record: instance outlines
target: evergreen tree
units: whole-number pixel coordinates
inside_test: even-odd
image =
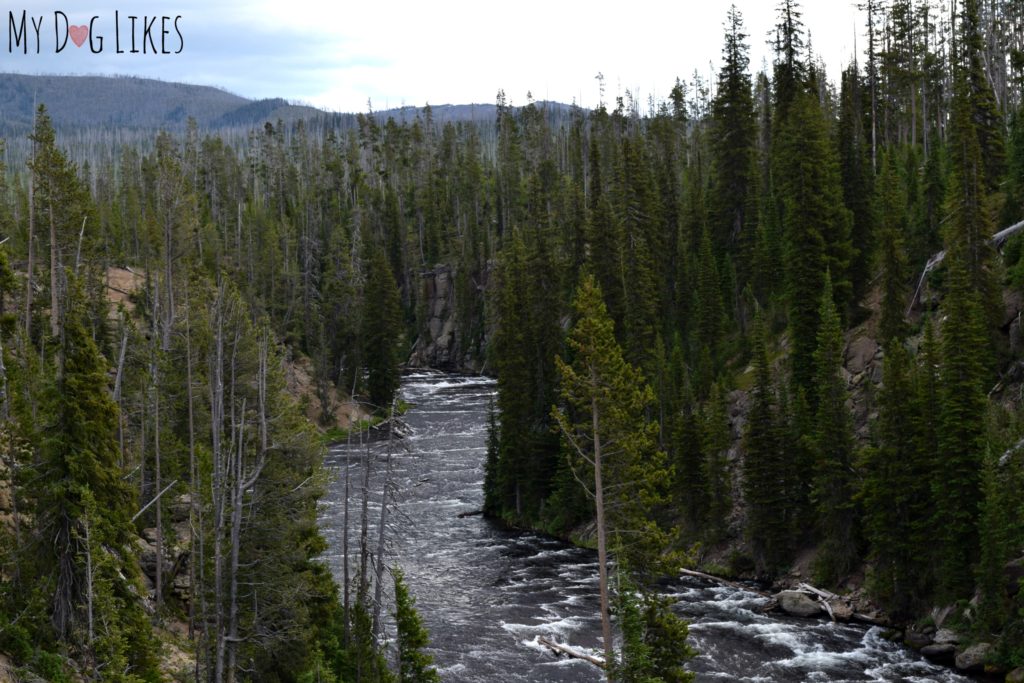
[[[919,450],[921,419],[915,393],[912,358],[900,338],[894,337],[887,341],[882,389],[879,396],[878,445],[865,453],[862,491],[865,537],[869,544],[872,569],[870,584],[873,592],[895,617],[908,617],[925,604],[929,594],[929,579],[931,566],[929,522],[934,503],[930,486],[931,455]]]
[[[752,230],[755,216],[751,215],[756,204],[753,200],[755,181],[755,121],[751,79],[748,72],[749,60],[742,15],[733,4],[727,13],[725,41],[723,48],[723,65],[718,76],[718,87],[712,107],[712,202],[715,219],[715,241],[718,253],[737,252],[741,255],[741,263],[746,263],[753,244]]]
[[[879,177],[879,205],[881,222],[879,233],[880,264],[882,268],[882,306],[878,337],[883,346],[888,346],[889,342],[902,340],[906,334],[905,310],[909,296],[907,285],[907,267],[902,238],[906,228],[906,203],[896,171],[894,160],[891,155],[883,160],[881,173]]]
[[[951,176],[946,199],[947,218],[944,240],[948,258],[955,258],[966,273],[968,286],[977,293],[986,310],[994,318],[999,316],[996,280],[992,272],[993,250],[988,240],[992,232],[990,210],[985,182],[983,150],[979,138],[979,130],[973,119],[967,81],[961,76],[957,81],[953,100],[949,134]]]
[[[611,668],[611,676],[620,683],[684,683],[694,680],[695,674],[685,671],[684,663],[695,656],[696,652],[687,644],[688,626],[686,622],[671,611],[671,599],[643,591],[639,592],[624,570],[618,569],[616,576],[616,614],[623,633],[621,653]]]
[[[789,500],[783,455],[781,449],[778,418],[767,349],[765,324],[759,312],[754,324],[753,356],[754,383],[744,438],[743,487],[748,513],[746,532],[759,572],[771,574],[780,569],[787,560],[790,550],[791,531],[784,511]]]
[[[696,296],[697,331],[700,348],[707,349],[710,363],[704,369],[713,376],[722,342],[724,314],[718,269],[708,233],[705,229],[702,233],[697,265],[698,286]]]
[[[980,180],[988,192],[997,191],[1002,182],[1006,167],[1006,157],[1004,123],[986,68],[986,36],[983,28],[979,0],[962,0],[957,25],[960,34],[957,46],[960,54],[953,56],[959,63],[954,65],[955,77],[963,84],[958,84],[957,95],[965,99],[971,121],[976,130],[977,142],[980,152]],[[963,141],[954,141],[954,145],[963,145]]]
[[[849,211],[843,206],[837,165],[816,97],[803,91],[794,100],[781,128],[775,150],[775,173],[784,210],[786,298],[790,328],[792,380],[795,387],[803,388],[812,402],[816,396],[813,385],[815,374],[813,359],[819,318],[818,302],[826,271],[831,272],[836,309],[844,312],[850,302],[851,288],[849,269],[851,252]]]
[[[125,670],[135,672],[122,680],[156,680],[155,645],[137,597],[137,566],[134,562],[130,516],[135,506],[134,497],[118,466],[117,407],[109,395],[106,363],[84,325],[84,301],[76,286],[64,312],[53,383],[47,393],[48,424],[41,448],[36,523],[40,539],[39,580],[51,590],[49,617],[56,638],[94,654],[93,667],[104,666],[104,658],[125,663]]]
[[[720,540],[727,525],[727,518],[730,514],[732,505],[731,486],[731,474],[729,468],[728,453],[732,440],[732,435],[729,422],[727,397],[720,383],[716,382],[712,387],[710,396],[704,407],[702,416],[701,447],[703,455],[703,479],[705,483],[707,505],[705,527],[702,533],[708,541],[713,542]]]
[[[851,296],[854,306],[863,298],[870,280],[874,249],[874,232],[875,228],[873,175],[870,156],[871,146],[864,129],[863,94],[859,73],[854,65],[843,72],[840,99],[840,110],[837,131],[838,153],[844,203],[851,213],[851,233],[852,257],[850,265]],[[887,188],[883,185],[882,193]]]
[[[941,559],[939,569],[939,587],[944,600],[966,596],[973,584],[972,565],[978,553],[978,514],[982,497],[981,480],[985,435],[986,392],[983,383],[986,377],[985,349],[988,348],[982,311],[976,292],[971,288],[968,271],[957,253],[947,255],[949,287],[943,306],[944,320],[942,327],[940,393],[939,463],[941,475],[935,478],[935,528],[941,529]]]
[[[398,387],[400,376],[402,337],[402,314],[399,294],[394,278],[383,249],[374,246],[370,254],[362,320],[363,327],[362,340],[364,348],[363,354],[367,375],[368,392],[371,403],[384,413],[390,405]]]
[[[667,541],[667,535],[650,515],[664,502],[664,486],[668,475],[664,454],[657,450],[657,425],[644,417],[654,401],[654,395],[638,370],[625,361],[613,333],[613,325],[607,313],[600,290],[593,276],[587,275],[582,281],[574,299],[575,322],[568,338],[572,364],[557,358],[563,405],[554,407],[552,412],[564,439],[568,442],[575,468],[588,474],[576,476],[580,482],[593,481],[593,488],[588,490],[594,500],[597,521],[602,627],[606,661],[613,662],[607,565],[609,550],[641,576],[650,576],[657,573]]]
[[[854,445],[850,413],[846,407],[847,391],[841,372],[844,346],[841,328],[832,293],[831,279],[827,273],[821,300],[818,347],[815,353],[817,404],[814,439],[816,451],[813,494],[822,541],[816,569],[821,580],[834,583],[850,571],[857,559],[857,518],[853,498],[853,475]]]
[[[405,583],[402,571],[397,567],[392,570],[395,593],[395,616],[397,632],[398,666],[398,683],[440,683],[440,676],[432,666],[433,658],[422,650],[429,644],[428,635],[415,608],[415,599],[411,596]]]

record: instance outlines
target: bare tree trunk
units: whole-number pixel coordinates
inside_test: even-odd
[[[34,283],[34,240],[35,224],[34,197],[35,175],[32,163],[30,163],[28,194],[28,247],[25,302],[24,315],[25,320],[24,324],[26,345],[31,344],[31,306]],[[35,142],[32,142],[32,162],[34,161]]]
[[[607,677],[608,681],[612,680],[613,645],[610,615],[607,562],[607,550],[603,492],[599,410],[597,399],[592,398],[592,423],[594,443],[594,460],[595,498],[598,550],[599,587],[603,645],[604,649]]]
[[[225,472],[221,434],[224,412],[223,363],[224,354],[223,327],[223,290],[220,290],[215,307],[216,324],[215,347],[210,385],[211,401],[211,434],[214,469],[212,487],[214,522],[214,562],[215,642],[214,683],[222,683],[224,676],[224,665],[223,562],[222,544],[224,529],[224,506]]]
[[[55,337],[59,337],[60,327],[60,313],[58,259],[57,237],[52,194],[53,190],[51,183],[49,198],[50,256],[51,313],[51,334]]]
[[[372,629],[375,636],[380,632],[380,616],[383,597],[383,580],[385,544],[388,515],[388,497],[391,486],[393,434],[393,427],[395,400],[393,399],[390,412],[384,482],[382,486],[381,512],[379,522],[378,539],[375,563],[375,587]]]
[[[86,550],[86,569],[87,613],[87,623],[88,643],[91,645],[95,637],[94,625],[93,580],[92,549],[91,544],[90,526],[88,517],[85,518],[84,527]]]
[[[372,457],[369,440],[366,446],[363,470],[361,514],[360,549],[360,563],[359,586],[357,596],[357,604],[365,608],[368,587],[367,568],[369,554],[368,547],[368,506],[370,473],[372,466]]]
[[[9,451],[7,467],[10,478],[10,499],[15,548],[22,548],[20,524],[17,505],[17,495],[18,491],[16,482],[17,460],[13,450]],[[0,340],[0,421],[6,422],[10,416],[9,386],[6,367],[4,361],[2,340]],[[15,584],[20,583],[20,560],[19,553],[13,553],[14,564],[13,571],[13,577]]]
[[[155,605],[157,610],[157,618],[162,604],[163,564],[162,506],[162,495],[155,503],[156,545]],[[162,491],[161,472],[161,455],[159,390],[156,384],[156,372],[154,371],[154,467],[155,489],[158,493]]]
[[[189,549],[189,639],[195,639],[196,561],[197,532],[196,527],[197,508],[196,499],[198,494],[194,423],[193,383],[190,324],[191,311],[189,310],[186,292],[186,397],[188,421],[189,475],[190,486],[189,515],[190,528]],[[196,680],[200,674],[196,669]],[[199,657],[195,657],[198,667]]]
[[[232,492],[232,510],[230,539],[231,543],[229,589],[228,635],[226,639],[227,657],[225,680],[228,683],[234,683],[237,663],[238,621],[238,578],[241,536],[242,511],[246,485],[243,469],[244,454],[245,406],[246,401],[243,397],[238,428],[238,440],[235,463],[233,467],[235,481]]]
[[[350,609],[350,571],[349,560],[350,496],[351,440],[352,433],[355,424],[354,420],[350,418],[346,450],[348,460],[345,465],[345,487],[343,517],[343,598],[344,620],[343,645],[347,646],[349,642],[351,614]],[[354,378],[350,400],[354,401],[356,383]]]
[[[166,301],[166,319],[164,323],[164,329],[162,347],[167,352],[170,348],[175,313],[174,308],[174,297],[172,267],[173,257],[173,231],[169,220],[165,218],[165,267]]]

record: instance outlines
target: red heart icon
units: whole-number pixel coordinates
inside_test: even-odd
[[[80,26],[70,26],[69,31],[71,39],[77,47],[81,47],[88,37],[89,29],[85,24]]]

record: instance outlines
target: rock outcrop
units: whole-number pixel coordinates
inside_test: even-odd
[[[957,653],[955,658],[955,662],[958,669],[969,672],[979,672],[984,669],[985,661],[993,647],[988,643],[978,643],[968,647],[962,651]]]
[[[800,591],[781,591],[774,596],[782,610],[791,616],[806,617],[814,616],[820,613],[822,609],[818,602],[805,593]]]
[[[412,367],[424,367],[475,374],[486,372],[485,353],[488,331],[484,319],[482,305],[490,268],[477,275],[470,274],[465,281],[460,282],[458,272],[450,266],[444,265],[421,274],[418,310],[419,333],[413,346],[408,365]],[[462,296],[467,301],[460,301],[459,291],[474,292],[476,296]]]

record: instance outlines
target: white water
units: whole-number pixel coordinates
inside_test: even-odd
[[[413,431],[394,452],[393,475],[398,487],[391,524],[388,562],[401,564],[431,636],[431,651],[444,682],[514,682],[601,681],[601,674],[591,663],[555,656],[536,641],[541,635],[596,653],[600,647],[595,554],[537,534],[505,531],[478,515],[459,519],[457,513],[478,510],[482,505],[482,486],[487,430],[487,409],[496,388],[491,380],[423,372],[405,377],[401,397],[414,405],[405,418]],[[800,682],[883,681],[887,683],[957,682],[969,680],[882,639],[878,629],[760,614],[763,599],[756,594],[684,580],[667,585],[666,592],[677,599],[676,609],[691,621],[691,643],[701,654],[689,664],[699,681]],[[352,556],[357,552],[359,524],[357,499],[367,447],[332,448],[326,461],[334,476],[319,519],[330,548],[326,556],[340,583],[342,508],[345,470],[350,473],[353,496],[350,538]],[[379,517],[380,477],[371,477],[371,547],[376,547],[376,522]],[[368,447],[371,454],[383,455],[387,444],[379,442]]]

